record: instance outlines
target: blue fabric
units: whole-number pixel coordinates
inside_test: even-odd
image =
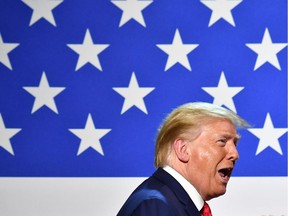
[[[191,199],[187,193],[183,188],[171,175],[161,168],[159,168],[155,173],[141,184],[135,190],[130,196],[118,213],[117,216],[182,216],[200,216],[200,213]]]
[[[156,190],[143,189],[139,191],[138,191],[131,196],[127,201],[125,204],[126,205],[123,209],[125,210],[120,214],[124,215],[128,215],[126,216],[130,216],[140,203],[146,200],[153,199],[158,199],[162,201],[167,204],[166,198],[160,192]]]

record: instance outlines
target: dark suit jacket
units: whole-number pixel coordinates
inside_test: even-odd
[[[117,216],[131,216],[129,215],[138,216],[202,216],[192,201],[189,196],[183,188],[171,175],[161,168],[158,168],[154,174],[137,187],[127,200],[120,210]]]

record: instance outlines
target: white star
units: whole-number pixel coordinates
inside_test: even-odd
[[[30,7],[33,11],[29,26],[33,25],[35,23],[42,18],[46,19],[49,22],[53,25],[56,26],[56,25],[52,12],[53,9],[63,2],[63,0],[22,0],[26,5]]]
[[[212,10],[212,12],[209,23],[209,27],[222,18],[235,27],[235,25],[233,17],[231,11],[234,8],[243,1],[241,0],[201,0],[202,3],[210,9]]]
[[[157,44],[157,47],[161,49],[163,51],[168,54],[168,59],[165,67],[165,71],[166,71],[174,65],[179,62],[180,64],[190,71],[192,70],[188,59],[187,55],[191,52],[197,47],[198,47],[198,44],[183,44],[180,34],[178,29],[176,29],[172,44]]]
[[[5,128],[5,126],[1,113],[0,114],[0,146],[4,148],[6,150],[11,154],[14,155],[14,151],[13,150],[10,142],[10,138],[11,138],[21,130],[22,129],[16,128]]]
[[[142,14],[142,10],[143,10],[154,1],[150,0],[112,0],[111,2],[123,11],[119,26],[120,27],[122,26],[130,20],[133,19],[143,26],[146,27],[146,25]]]
[[[46,76],[45,72],[43,72],[42,75],[39,85],[39,87],[23,87],[25,90],[35,97],[34,105],[33,106],[31,114],[32,113],[33,113],[45,105],[51,109],[53,111],[58,114],[58,112],[54,99],[57,95],[65,89],[64,87],[50,87]]]
[[[128,88],[123,87],[117,88],[113,88],[115,91],[125,98],[125,100],[122,108],[121,113],[122,114],[132,107],[135,106],[137,107],[145,113],[147,114],[148,113],[144,102],[144,97],[146,96],[156,88],[152,88],[144,87],[140,88],[139,86],[135,75],[133,71]]]
[[[213,103],[220,106],[224,105],[231,110],[235,112],[236,112],[236,109],[232,98],[242,90],[245,88],[243,87],[230,87],[228,86],[224,72],[222,72],[220,78],[218,85],[218,87],[202,87],[202,89],[212,96],[214,97],[214,99]]]
[[[268,28],[266,28],[264,33],[263,38],[261,43],[256,43],[246,44],[250,49],[257,53],[258,56],[254,67],[254,71],[264,64],[264,63],[268,62],[270,63],[279,70],[281,70],[281,68],[277,57],[277,53],[279,52],[287,46],[287,43],[272,43],[271,37]]]
[[[5,43],[3,42],[1,34],[0,35],[0,62],[1,62],[7,67],[11,70],[12,70],[12,67],[10,61],[8,57],[8,53],[12,51],[14,49],[20,44],[16,43]]]
[[[87,29],[85,35],[83,42],[83,44],[67,44],[67,46],[71,48],[74,51],[79,54],[78,62],[77,63],[76,67],[76,71],[86,64],[86,63],[90,63],[95,66],[95,67],[101,71],[103,70],[99,61],[98,54],[99,54],[109,46],[109,44],[93,44],[93,43],[89,29]]]
[[[79,156],[82,153],[90,147],[91,147],[102,155],[104,156],[104,154],[100,141],[101,138],[111,131],[111,129],[96,129],[94,125],[93,120],[90,113],[89,114],[86,123],[85,128],[83,129],[70,129],[68,130],[81,139],[81,140],[77,155]]]
[[[281,149],[280,144],[278,139],[288,131],[288,129],[286,128],[274,128],[271,118],[269,113],[267,113],[265,121],[263,128],[258,128],[248,129],[249,131],[260,139],[256,153],[256,156],[268,147],[270,147],[273,149],[281,155],[283,154]]]

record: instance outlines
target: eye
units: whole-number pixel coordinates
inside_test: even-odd
[[[227,141],[227,139],[220,139],[216,142],[219,143],[221,145],[225,145]]]

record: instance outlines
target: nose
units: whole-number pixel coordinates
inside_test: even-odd
[[[228,145],[228,155],[227,153],[228,160],[230,160],[234,162],[236,162],[239,158],[239,154],[234,143],[232,143]]]

